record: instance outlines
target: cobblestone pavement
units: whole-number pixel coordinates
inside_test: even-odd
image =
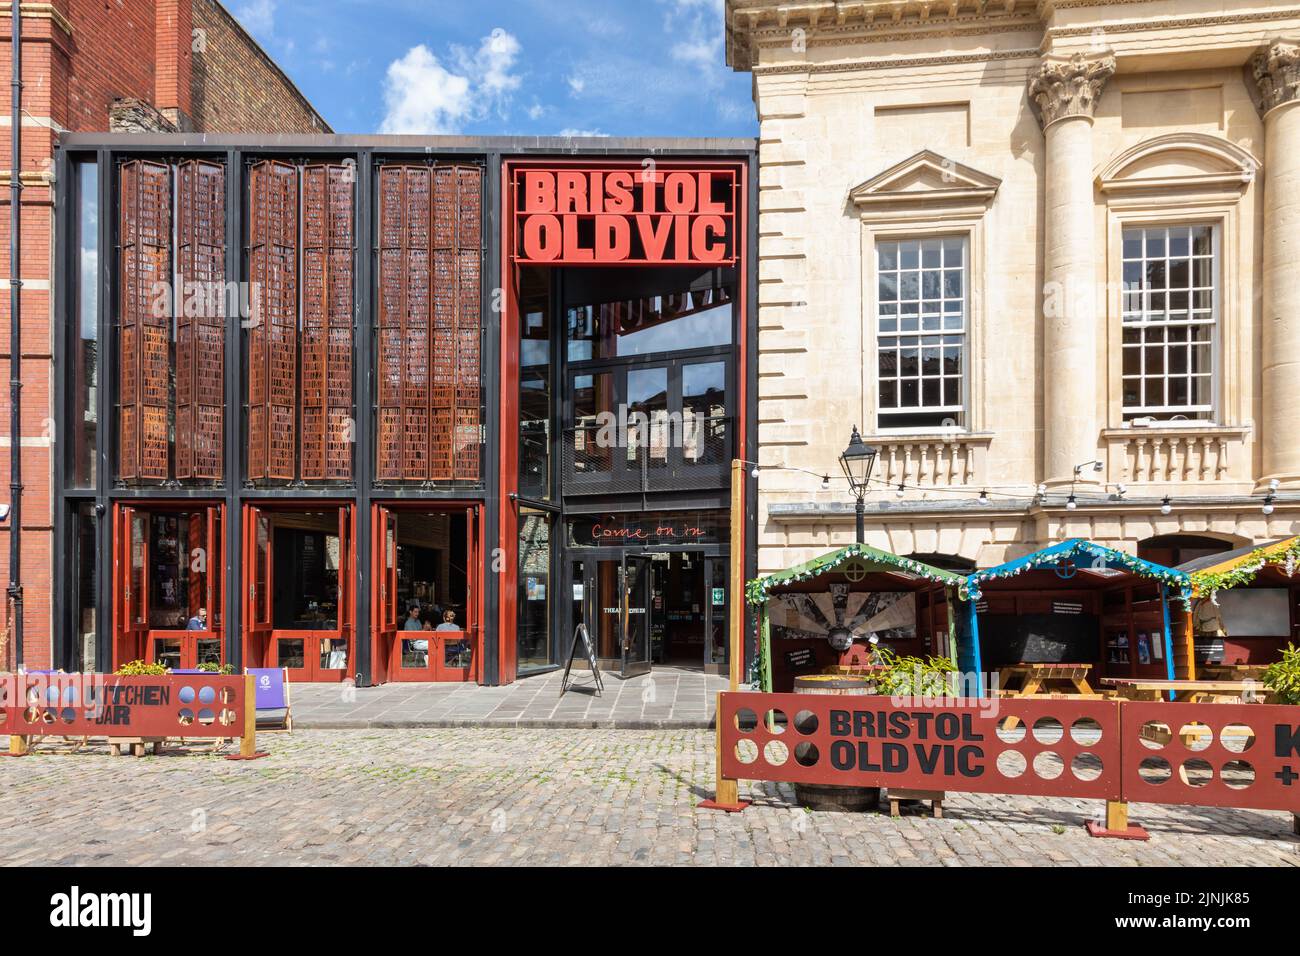
[[[603,675],[604,692],[596,696],[589,671],[575,671],[572,679],[578,685],[561,696],[562,670],[525,678],[506,686],[494,687],[446,683],[389,683],[374,687],[352,688],[337,684],[302,684],[291,687],[295,727],[320,729],[483,726],[494,727],[545,727],[645,729],[708,728],[716,709],[716,693],[727,688],[727,676],[704,674],[701,670],[656,665],[651,673],[624,681],[612,674]]]
[[[952,795],[941,820],[915,815],[893,820],[882,814],[810,813],[795,806],[789,785],[742,784],[742,795],[756,804],[739,815],[695,808],[712,793],[713,734],[701,730],[647,731],[483,729],[307,731],[258,737],[270,758],[231,763],[207,752],[112,758],[105,753],[51,754],[0,761],[0,844],[6,864],[644,864],[1087,865],[1207,865],[1300,866],[1300,849],[1288,814],[1133,805],[1132,817],[1152,832],[1150,843],[1091,839],[1081,825],[1103,809],[1098,801]]]

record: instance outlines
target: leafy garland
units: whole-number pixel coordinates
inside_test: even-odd
[[[1280,566],[1290,578],[1294,575],[1300,562],[1300,536],[1291,541],[1286,548],[1271,552],[1264,547],[1257,548],[1239,560],[1227,570],[1219,572],[1194,572],[1191,576],[1195,593],[1202,596],[1208,595],[1214,605],[1218,605],[1217,592],[1252,583],[1260,571],[1269,566]]]
[[[1188,607],[1191,597],[1191,579],[1183,572],[1161,566],[1121,551],[1101,547],[1085,540],[1078,540],[1072,547],[1060,550],[1047,549],[1029,556],[1028,560],[1003,570],[993,569],[975,572],[968,577],[961,596],[966,600],[978,600],[983,596],[979,585],[981,581],[1013,577],[1025,571],[1059,564],[1063,561],[1080,553],[1086,553],[1103,558],[1110,564],[1117,564],[1134,574],[1159,581],[1179,591],[1179,599]]]
[[[839,551],[808,562],[793,569],[749,581],[746,586],[746,602],[751,605],[760,605],[766,602],[773,589],[794,583],[805,581],[835,570],[855,559],[892,566],[937,584],[953,585],[960,576],[947,572],[943,572],[916,560],[856,545],[849,545]]]

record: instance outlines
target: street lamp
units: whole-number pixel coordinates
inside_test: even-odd
[[[859,544],[865,543],[865,508],[864,499],[868,489],[870,477],[878,451],[863,442],[856,425],[854,425],[849,445],[840,456],[840,462],[851,489],[856,498],[855,514],[856,518],[856,539]]]

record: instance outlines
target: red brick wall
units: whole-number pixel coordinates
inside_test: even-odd
[[[52,657],[51,577],[55,573],[71,575],[72,569],[53,569],[51,438],[53,434],[51,261],[53,248],[52,177],[56,130],[107,131],[110,104],[121,97],[149,102],[182,129],[218,132],[329,132],[329,128],[274,63],[214,0],[54,0],[23,17],[23,136],[20,168],[27,186],[22,195],[22,362],[23,498],[22,577],[25,601],[25,665],[30,668],[48,667]],[[10,129],[0,130],[0,280],[0,462],[0,503],[9,501],[8,292]],[[10,17],[0,17],[0,114],[10,115]],[[0,619],[0,671],[13,666],[14,654],[7,637],[12,624],[6,601]],[[0,528],[0,593],[8,583],[8,523]]]
[[[193,0],[193,27],[201,32],[201,53],[197,48],[193,54],[191,109],[195,128],[207,132],[236,131],[254,133],[292,132],[307,133],[329,133],[330,128],[259,46],[216,0]]]

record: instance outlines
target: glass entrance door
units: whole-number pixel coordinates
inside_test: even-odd
[[[651,561],[650,557],[638,555],[625,555],[623,559],[622,644],[621,675],[623,679],[650,672]]]

